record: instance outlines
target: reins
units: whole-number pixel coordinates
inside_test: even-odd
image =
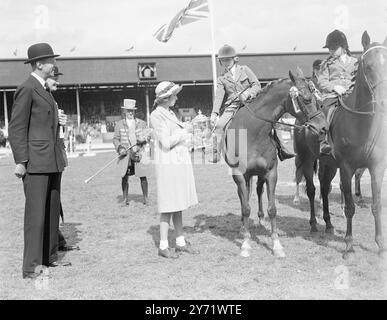
[[[247,110],[257,119],[270,123],[274,125],[277,124],[282,125],[299,129],[301,129],[305,126],[303,126],[292,124],[286,123],[274,120],[268,119],[258,116],[252,111],[248,105],[246,105]],[[280,127],[279,130],[281,130]]]

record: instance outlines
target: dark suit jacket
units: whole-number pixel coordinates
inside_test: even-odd
[[[27,173],[47,173],[62,172],[64,168],[65,162],[62,154],[59,133],[58,112],[53,98],[50,93],[44,89],[37,79],[31,76],[17,88],[14,99],[11,118],[9,125],[9,139],[15,162],[20,163],[27,160]]]

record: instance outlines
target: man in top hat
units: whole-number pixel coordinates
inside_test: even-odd
[[[212,162],[218,162],[220,159],[224,129],[239,108],[248,103],[258,95],[261,91],[261,86],[259,81],[256,76],[248,66],[238,64],[239,59],[234,48],[226,44],[219,49],[218,56],[219,62],[225,69],[223,73],[217,80],[217,85],[216,94],[211,115],[211,124],[216,126],[216,130],[217,144],[214,149],[214,158]],[[281,161],[294,157],[294,155],[286,151],[274,130],[273,136],[277,146],[278,151],[278,155]],[[225,97],[226,97],[225,105],[227,106],[219,118],[219,113]]]
[[[58,90],[59,82],[59,76],[64,74],[59,71],[58,66],[54,66],[54,75],[50,77],[46,80],[46,84],[51,94]],[[60,229],[58,229],[58,251],[64,251],[79,250],[79,247],[77,246],[68,245]],[[63,126],[60,126],[60,132],[59,130],[60,137],[62,154],[65,161],[65,167],[68,166],[68,162],[65,145],[64,140],[64,130]],[[67,116],[63,113],[63,110],[59,109],[57,102],[55,100],[55,104],[57,108],[59,113],[63,114],[63,118]],[[62,202],[61,201],[60,208],[60,216],[64,222]]]
[[[23,179],[25,198],[23,274],[23,278],[36,278],[43,266],[52,267],[63,265],[69,265],[69,263],[57,261],[58,235],[60,204],[60,191],[61,173],[64,168],[65,162],[61,148],[59,129],[59,125],[65,125],[66,117],[58,115],[58,111],[53,98],[46,88],[46,80],[54,74],[55,59],[59,55],[55,55],[50,45],[46,43],[39,43],[28,47],[28,60],[24,62],[31,64],[32,74],[16,89],[9,126],[9,139],[16,165],[15,172],[16,176]]]
[[[144,147],[148,141],[149,135],[145,121],[135,118],[136,100],[130,99],[124,99],[124,103],[121,107],[123,119],[116,123],[113,141],[116,150],[121,157],[119,164],[120,171],[122,179],[121,183],[124,201],[126,205],[129,205],[128,192],[129,188],[128,177],[134,175],[140,178],[144,204],[148,204],[148,184],[147,179],[149,167],[146,163],[149,159]],[[132,145],[134,147],[128,150]]]

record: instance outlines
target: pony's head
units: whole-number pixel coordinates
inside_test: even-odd
[[[360,82],[358,88],[363,88],[368,91],[372,99],[369,103],[372,103],[374,108],[380,107],[385,108],[387,107],[387,36],[382,44],[374,42],[372,44],[370,38],[366,30],[362,36],[362,44],[364,50],[358,61],[358,69],[356,81]]]
[[[289,70],[289,76],[294,86],[290,88],[289,95],[285,107],[286,112],[290,113],[291,115],[300,120],[305,120],[309,119],[312,115],[318,111],[318,105],[316,97],[317,93],[317,90],[314,84],[311,80],[307,80],[302,71],[298,66],[295,73]]]

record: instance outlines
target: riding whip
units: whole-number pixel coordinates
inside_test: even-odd
[[[84,181],[87,184],[98,175],[108,167],[119,158],[123,155],[119,155],[107,163],[104,167],[99,170],[93,175]],[[134,145],[124,149],[126,150],[124,151],[128,151],[136,145]],[[129,156],[128,154],[127,156]]]

